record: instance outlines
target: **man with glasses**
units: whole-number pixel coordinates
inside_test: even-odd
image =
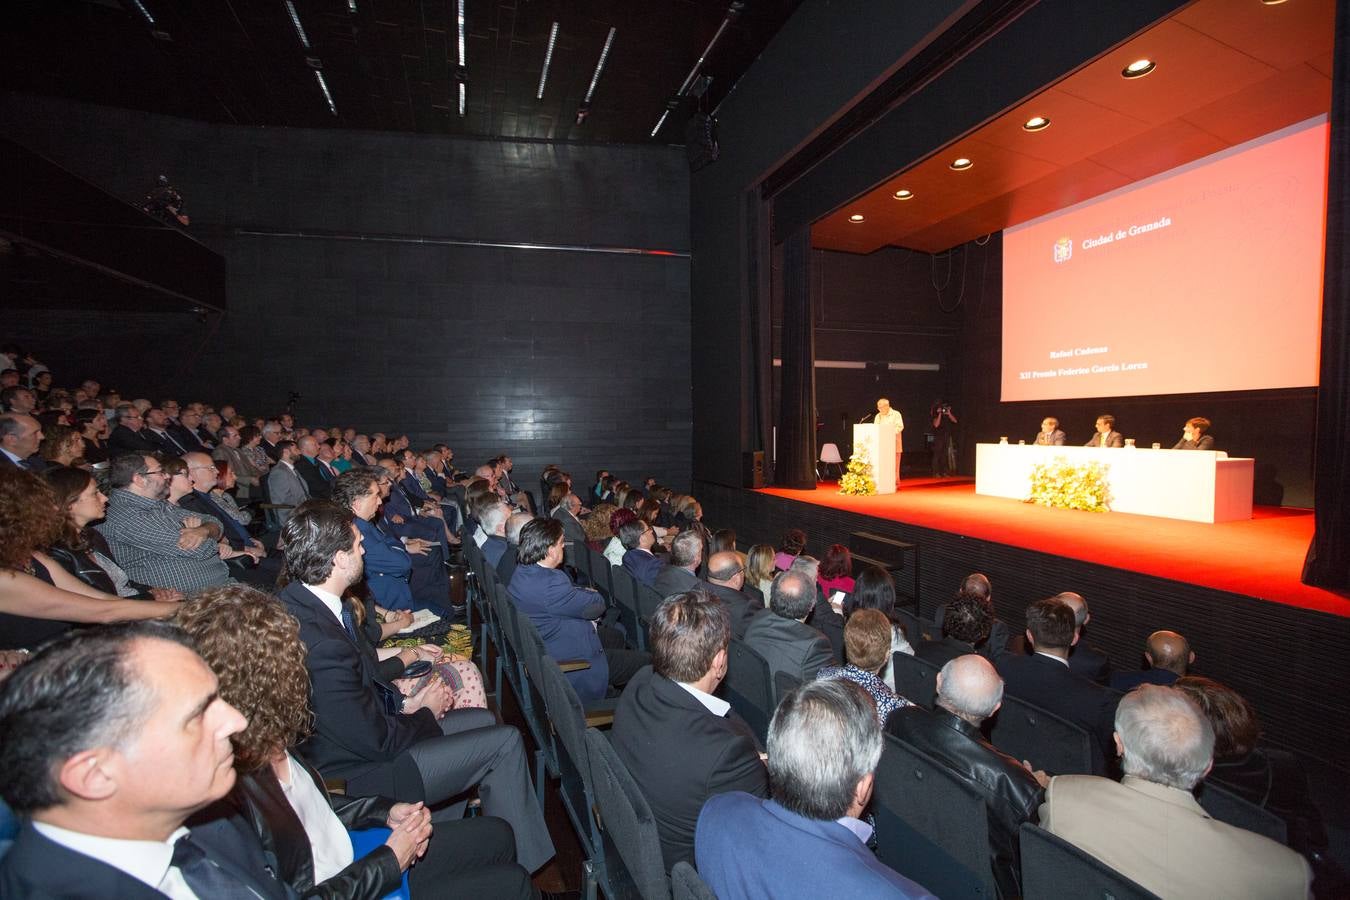
[[[708,567],[707,590],[727,606],[732,634],[738,640],[742,638],[749,623],[753,616],[764,609],[762,602],[742,592],[745,569],[740,554],[734,551],[721,551],[710,556]]]
[[[166,503],[169,487],[165,472],[156,457],[140,454],[123,454],[112,459],[109,473],[112,490],[104,522],[96,527],[108,542],[115,558],[133,581],[178,589],[186,594],[230,581],[228,568],[218,552],[217,543],[223,535],[222,523],[213,516],[203,515]]]
[[[117,422],[108,439],[109,452],[115,455],[121,453],[151,453],[158,452],[163,448],[152,434],[148,433],[144,428],[145,422],[141,413],[133,404],[121,404],[116,408]]]
[[[655,543],[655,531],[641,519],[628,522],[621,526],[618,534],[621,544],[626,548],[621,565],[639,582],[650,587],[666,567],[666,563],[652,553],[651,549]]]

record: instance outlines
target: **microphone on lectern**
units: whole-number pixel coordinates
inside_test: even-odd
[[[869,413],[859,420],[858,424],[864,424],[876,414],[874,413]]]

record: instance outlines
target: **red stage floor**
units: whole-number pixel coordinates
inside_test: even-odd
[[[1134,571],[1305,608],[1350,617],[1350,597],[1303,584],[1298,580],[1313,530],[1312,511],[1273,507],[1257,507],[1252,520],[1214,525],[1119,513],[1098,514],[1047,508],[1011,500],[976,495],[971,480],[904,480],[897,494],[861,497],[839,495],[835,482],[821,483],[816,491],[769,488],[767,494]]]

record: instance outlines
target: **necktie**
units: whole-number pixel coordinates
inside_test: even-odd
[[[257,900],[258,894],[247,885],[220,869],[189,836],[185,835],[175,845],[171,865],[179,870],[185,882],[199,898],[215,900]]]
[[[341,617],[344,627],[353,641],[357,641],[356,627],[353,616],[348,608],[344,605],[341,611]]]
[[[322,478],[326,481],[332,480],[333,475],[326,462],[319,460],[319,467]]]

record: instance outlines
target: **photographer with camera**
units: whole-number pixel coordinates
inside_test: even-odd
[[[958,420],[953,413],[951,405],[938,397],[930,407],[930,414],[934,435],[932,454],[932,477],[943,477],[956,474],[956,465],[952,431]]]

